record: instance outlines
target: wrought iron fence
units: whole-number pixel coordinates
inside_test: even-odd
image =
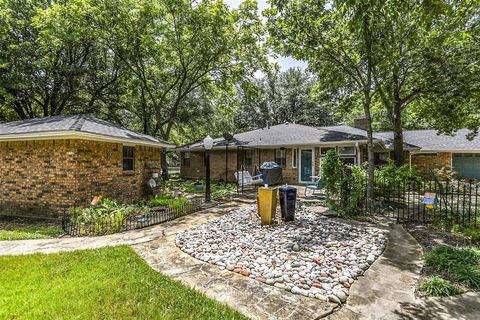
[[[203,200],[196,198],[175,206],[162,206],[150,209],[149,213],[145,214],[125,216],[124,212],[118,211],[109,214],[100,216],[87,222],[79,220],[76,216],[65,213],[62,219],[62,227],[65,233],[72,236],[101,235],[109,234],[142,228],[162,223],[193,213],[202,209]]]
[[[368,201],[366,196],[367,190],[367,183],[362,181],[365,185],[362,189],[363,194],[358,204],[358,212],[363,213],[368,213],[379,214],[395,218],[401,221],[423,222],[448,221],[452,223],[464,226],[480,227],[480,184],[472,181],[442,181],[438,180],[428,181],[388,181],[377,180],[374,184],[374,189],[375,199],[372,201]]]

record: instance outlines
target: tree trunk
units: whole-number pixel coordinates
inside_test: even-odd
[[[165,173],[168,175],[168,166],[167,157],[167,153],[165,148],[164,147],[161,151],[161,162],[162,174]]]
[[[374,172],[375,168],[374,163],[373,140],[372,117],[371,119],[370,107],[371,101],[370,92],[364,94],[365,98],[364,105],[364,111],[367,123],[367,144],[368,166],[368,178],[367,193],[367,197],[368,207],[369,207],[374,198]]]
[[[404,153],[403,142],[403,133],[402,122],[401,111],[402,109],[400,103],[395,103],[392,117],[393,137],[394,161],[397,166],[402,166],[404,163],[404,156],[403,151]]]

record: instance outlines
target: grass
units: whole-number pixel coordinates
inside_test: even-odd
[[[204,295],[158,273],[151,268],[129,247],[123,246],[89,250],[78,251],[55,254],[41,254],[18,256],[0,256],[0,319],[247,319],[233,310],[208,298]]]
[[[36,239],[41,239],[57,237],[63,233],[60,226],[54,224],[48,223],[43,223],[27,221],[26,220],[2,218],[0,221],[0,240],[13,240]]]
[[[442,297],[454,295],[464,292],[459,288],[454,285],[449,281],[441,278],[437,276],[433,276],[424,280],[420,288],[426,293],[431,296]]]
[[[188,204],[188,200],[185,198],[175,198],[164,196],[157,196],[148,200],[148,206],[151,207],[163,206],[167,206],[173,209],[180,209],[186,205]]]
[[[164,192],[171,192],[176,189],[189,194],[203,195],[205,192],[205,180],[171,180],[165,183]],[[235,183],[229,183],[211,182],[211,195],[212,199],[221,199],[229,196],[236,193],[237,188]],[[197,189],[195,185],[196,182],[199,182],[203,184],[203,189]]]
[[[480,250],[473,247],[466,247],[462,248],[449,246],[438,246],[424,256],[425,265],[433,269],[438,272],[446,273],[456,281],[472,289],[480,289]]]

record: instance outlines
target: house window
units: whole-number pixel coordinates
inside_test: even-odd
[[[356,158],[354,157],[339,157],[340,160],[343,164],[348,165],[356,165]]]
[[[298,154],[298,150],[295,148],[293,148],[292,151],[292,168],[297,168]]]
[[[275,162],[283,168],[287,167],[286,166],[286,150],[284,149],[276,149],[275,152]]]
[[[351,146],[347,146],[349,147],[339,147],[338,150],[338,154],[341,155],[355,155],[355,147]]]
[[[245,165],[247,166],[251,166],[253,162],[253,154],[252,150],[245,150]]]
[[[190,167],[191,159],[191,157],[190,152],[184,152],[183,157],[183,166],[186,167]]]
[[[133,171],[134,169],[134,147],[128,146],[123,146],[123,171]]]
[[[320,150],[320,154],[321,156],[325,156],[328,151],[331,150],[335,150],[335,147],[321,147]]]

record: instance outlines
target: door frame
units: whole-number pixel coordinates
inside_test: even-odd
[[[306,181],[302,181],[302,177],[301,173],[302,167],[302,150],[308,150],[312,151],[312,176],[316,175],[315,174],[315,147],[311,146],[313,147],[301,147],[299,148],[298,157],[298,182],[301,184],[311,183],[312,181],[313,180]]]

